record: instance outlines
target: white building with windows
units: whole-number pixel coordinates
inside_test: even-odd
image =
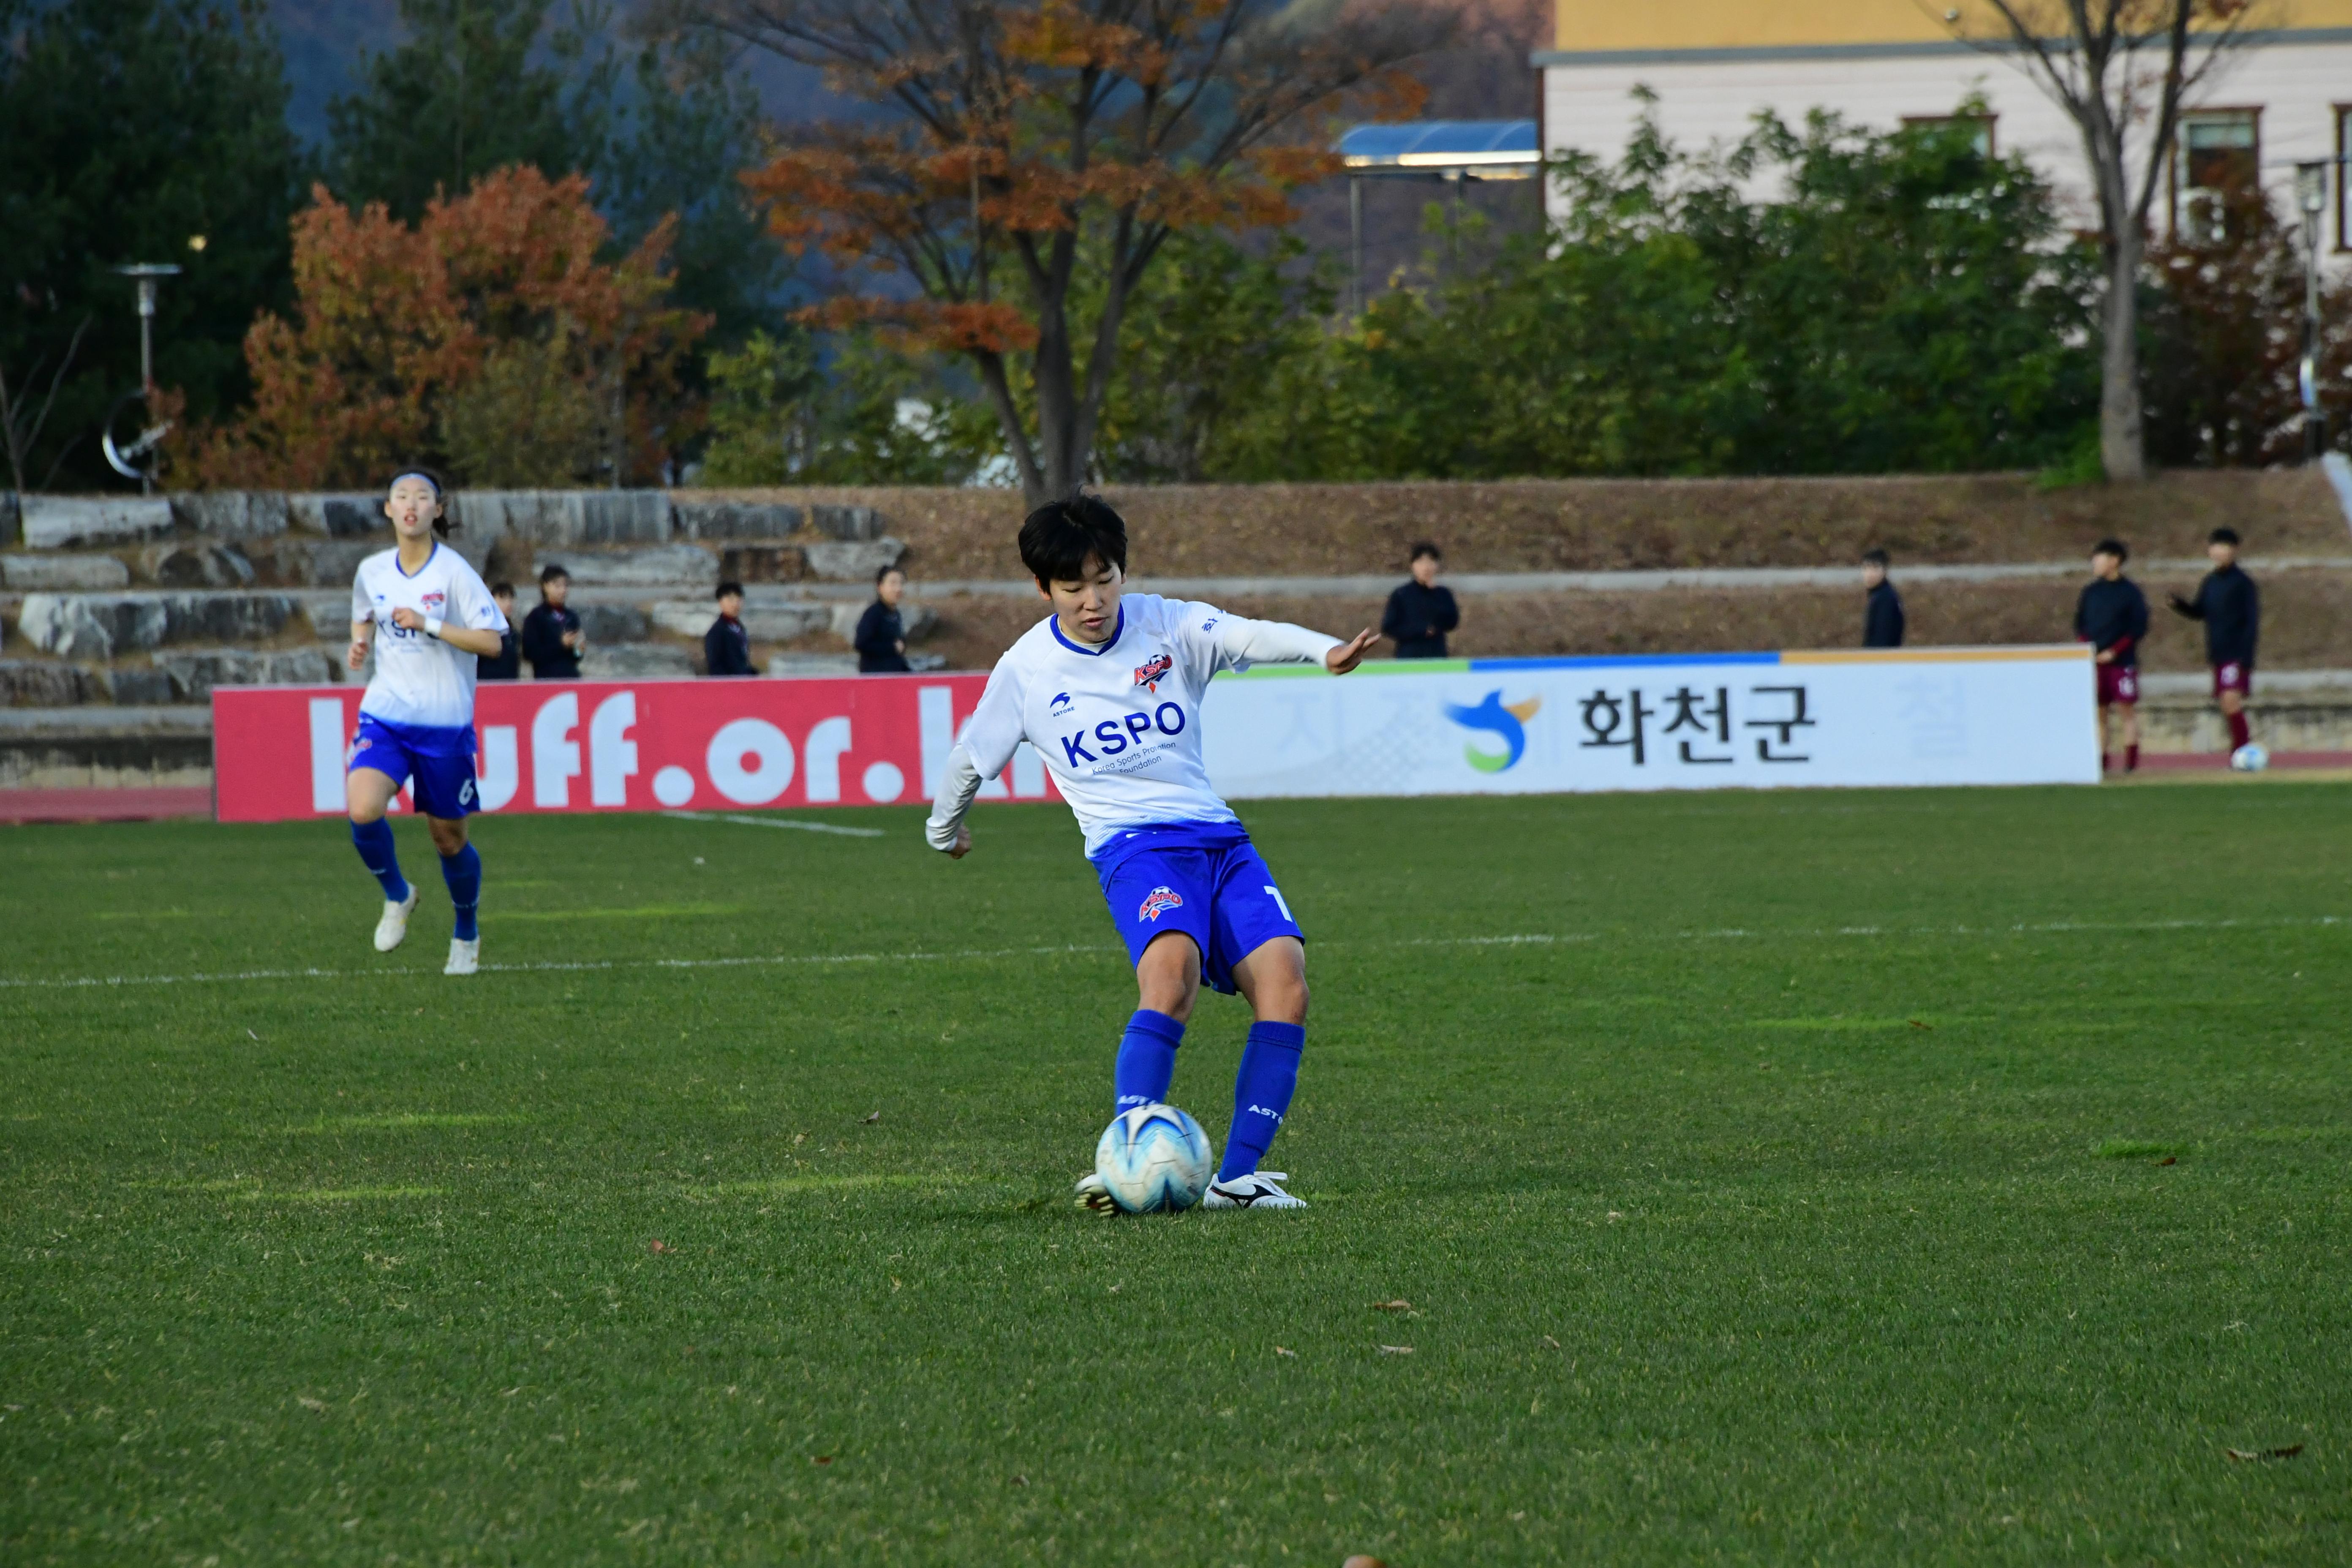
[[[1983,132],[1996,149],[2025,153],[2053,184],[2076,227],[2097,226],[2080,140],[2073,122],[2009,57],[1969,41],[1999,37],[1989,13],[1975,5],[1965,13],[1919,0],[1652,0],[1643,6],[1557,0],[1555,46],[1532,56],[1543,74],[1541,144],[1548,154],[1574,149],[1613,160],[1640,113],[1634,89],[1649,89],[1664,132],[1685,147],[1738,141],[1758,111],[1769,109],[1795,126],[1814,108],[1834,109],[1851,122],[1880,128],[1951,117],[1972,97],[1989,108]],[[2159,226],[2199,221],[2200,194],[2257,174],[2284,216],[2294,211],[2294,164],[2352,154],[2352,0],[2258,0],[2248,30],[2192,93],[2152,215]],[[2330,178],[2324,248],[2352,259],[2352,220],[2341,179]]]

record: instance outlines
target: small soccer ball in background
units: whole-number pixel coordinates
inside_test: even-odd
[[[1123,1110],[1106,1129],[1097,1147],[1096,1171],[1117,1206],[1126,1213],[1180,1211],[1198,1204],[1213,1173],[1213,1155],[1208,1138],[1197,1121],[1184,1110],[1167,1104],[1153,1104]]]
[[[2261,772],[2268,766],[2269,757],[2266,749],[2258,743],[2251,742],[2236,749],[2230,756],[2230,765],[2233,770],[2244,772]]]

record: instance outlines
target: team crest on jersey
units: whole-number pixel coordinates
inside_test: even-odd
[[[1139,918],[1154,921],[1168,910],[1181,907],[1183,902],[1181,896],[1167,886],[1155,887],[1146,897],[1139,909]]]
[[[421,602],[425,609],[429,612],[438,612],[446,603],[446,595],[440,592],[429,592],[422,595]]]
[[[1134,671],[1134,684],[1156,693],[1157,682],[1170,674],[1173,667],[1172,657],[1163,651],[1157,654],[1144,665]]]

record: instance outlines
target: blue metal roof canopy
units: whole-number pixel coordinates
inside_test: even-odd
[[[1350,175],[1359,176],[1391,174],[1486,179],[1523,179],[1534,176],[1541,162],[1537,121],[1528,119],[1504,121],[1440,121],[1360,125],[1343,133],[1337,148]]]
[[[1543,162],[1538,122],[1532,119],[1501,121],[1436,121],[1360,125],[1343,133],[1337,145],[1349,182],[1351,232],[1351,311],[1360,314],[1364,302],[1361,180],[1365,178],[1432,178],[1451,184],[1458,218],[1463,184],[1467,181],[1521,180],[1537,176]]]

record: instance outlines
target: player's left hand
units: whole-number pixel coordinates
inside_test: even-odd
[[[1324,658],[1328,671],[1335,675],[1342,675],[1354,669],[1362,661],[1372,644],[1378,640],[1380,635],[1374,628],[1366,628],[1350,640],[1328,651]]]
[[[404,606],[393,610],[392,615],[393,623],[398,627],[410,630],[423,630],[424,618],[415,610]]]

